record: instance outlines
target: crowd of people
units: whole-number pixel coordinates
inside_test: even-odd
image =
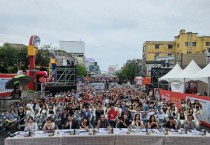
[[[0,115],[5,117],[5,122],[3,126],[10,132],[13,128],[27,131],[30,130],[43,130],[66,129],[77,129],[100,128],[137,128],[156,129],[167,128],[176,130],[181,128],[190,129],[199,129],[200,125],[200,116],[202,112],[202,106],[196,99],[193,103],[191,100],[181,100],[182,107],[179,108],[172,103],[163,99],[157,100],[152,92],[147,93],[139,89],[126,86],[127,87],[114,87],[104,90],[97,90],[93,88],[85,89],[78,91],[74,90],[66,92],[57,93],[55,96],[49,95],[45,98],[40,98],[24,102],[21,100],[11,105],[9,111]]]

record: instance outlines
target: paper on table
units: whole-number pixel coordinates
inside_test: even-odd
[[[106,128],[99,128],[99,133],[107,133],[107,132]]]
[[[195,130],[191,130],[192,135],[199,135],[201,133],[199,131]]]

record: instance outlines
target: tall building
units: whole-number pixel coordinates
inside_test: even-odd
[[[76,60],[76,63],[80,64],[85,66],[85,45],[84,41],[60,41],[60,49],[66,51],[66,52],[71,54]]]
[[[148,76],[150,75],[151,67],[155,65],[157,58],[163,57],[166,58],[166,62],[169,55],[169,57],[173,56],[176,57],[177,55],[184,54],[184,55],[191,54],[198,54],[205,53],[208,51],[210,51],[210,36],[198,36],[198,33],[189,32],[185,32],[184,28],[179,31],[179,35],[175,36],[175,40],[173,41],[146,41],[143,45],[143,51],[144,69],[144,73]]]

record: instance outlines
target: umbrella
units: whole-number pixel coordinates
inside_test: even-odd
[[[30,82],[31,81],[31,77],[29,76],[24,75],[22,74],[23,75],[18,75],[13,78],[10,80],[6,82],[5,88],[8,89],[13,89],[14,88],[14,84],[17,83],[19,83],[20,86],[24,86]]]

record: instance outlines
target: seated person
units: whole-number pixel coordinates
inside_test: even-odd
[[[148,122],[148,129],[159,129],[159,126],[154,115],[151,115]]]
[[[47,116],[46,123],[45,122],[44,126],[42,130],[46,131],[47,130],[52,130],[56,129],[56,126],[54,122],[52,122],[50,115],[48,118]]]
[[[178,129],[178,126],[176,122],[173,117],[174,116],[169,116],[168,119],[169,119],[164,126],[165,128],[172,129]]]
[[[24,131],[37,131],[38,130],[38,126],[36,122],[34,122],[33,117],[30,116],[27,120],[27,123],[25,127]]]
[[[140,119],[140,114],[136,114],[133,121],[132,122],[132,127],[138,127],[138,126],[142,128],[145,128],[142,121]]]
[[[124,113],[123,118],[119,118],[118,125],[119,128],[125,128],[129,127],[129,126],[131,123],[130,119],[129,121],[128,118],[127,114],[125,114]]]
[[[107,119],[105,119],[105,115],[103,113],[100,117],[100,118],[97,123],[97,128],[109,128],[110,126],[110,125]]]
[[[89,127],[89,123],[88,119],[84,117],[80,125],[80,129],[88,129]]]
[[[64,127],[66,129],[78,129],[78,125],[77,121],[73,120],[72,116],[70,115],[68,115],[67,120]]]
[[[189,114],[187,118],[187,120],[185,120],[183,124],[184,124],[184,128],[187,129],[196,129],[196,123],[194,122],[194,118],[192,114]]]

